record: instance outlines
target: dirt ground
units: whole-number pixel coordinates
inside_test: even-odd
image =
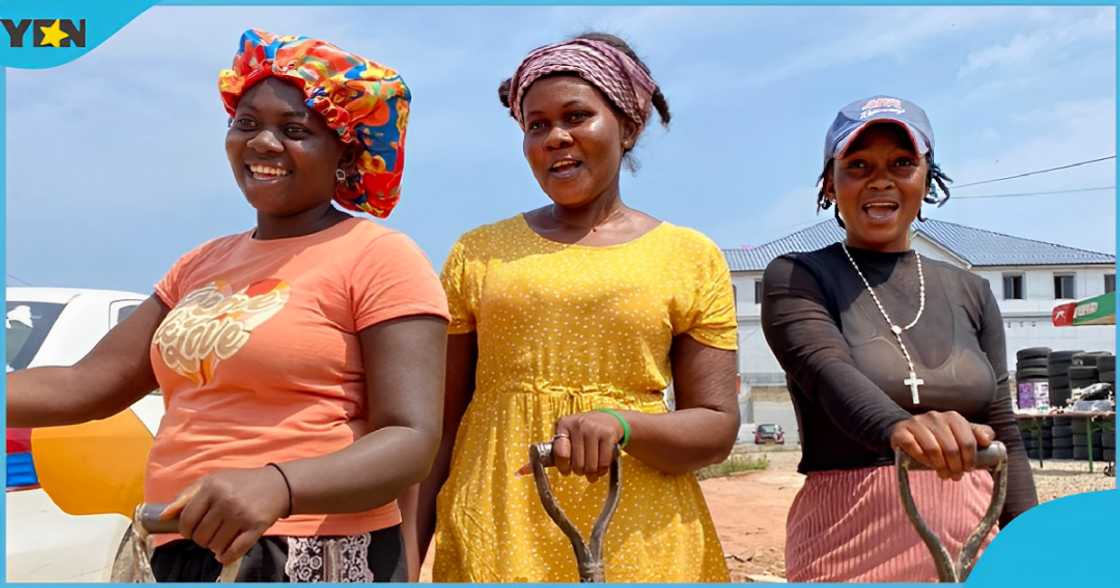
[[[749,581],[758,576],[772,576],[779,579],[785,577],[784,556],[786,515],[805,477],[795,471],[801,455],[799,451],[770,451],[765,453],[769,461],[768,470],[747,472],[729,477],[704,480],[701,485],[719,535],[733,582]]]
[[[801,453],[796,450],[772,450],[761,452],[770,460],[767,470],[740,473],[729,477],[704,480],[701,485],[719,535],[733,582],[751,582],[782,581],[785,576],[784,548],[786,515],[805,478],[795,471]],[[1046,461],[1040,470],[1037,460],[1031,463],[1039,496],[1043,502],[1071,494],[1115,488],[1116,478],[1104,476],[1101,472],[1103,464],[1095,464],[1093,473],[1088,473],[1088,463],[1076,461]],[[431,557],[427,557],[420,581],[430,582]]]

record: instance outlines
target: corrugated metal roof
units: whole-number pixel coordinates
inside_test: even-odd
[[[1117,259],[1114,255],[1021,238],[977,228],[932,219],[914,224],[914,230],[975,267],[994,266],[1106,265],[1114,265]],[[833,218],[787,236],[750,249],[723,249],[731,271],[762,271],[775,258],[786,253],[813,251],[842,240],[845,234]]]

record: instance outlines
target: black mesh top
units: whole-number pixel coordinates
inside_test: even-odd
[[[888,432],[895,423],[922,412],[955,410],[971,422],[990,425],[1009,451],[1008,493],[1001,519],[1002,526],[1037,502],[1032,475],[1011,405],[1002,317],[987,281],[962,269],[923,256],[922,265],[925,278],[926,307],[918,323],[902,336],[921,380],[919,405],[913,405],[910,387],[904,383],[910,370],[893,334],[839,243],[808,253],[792,253],[773,260],[763,277],[762,325],[768,343],[785,371],[800,427],[803,451],[799,469],[802,473],[893,464]],[[848,248],[895,324],[905,326],[914,318],[919,306],[919,280],[914,252],[884,253]]]

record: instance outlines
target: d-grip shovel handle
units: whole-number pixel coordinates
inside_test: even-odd
[[[166,521],[161,521],[160,516],[167,507],[167,504],[147,503],[142,503],[136,508],[135,519],[136,523],[148,534],[165,534],[178,533],[179,527],[179,521],[177,517]]]
[[[993,496],[987,511],[976,528],[964,543],[958,559],[955,563],[940,540],[928,527],[918,511],[912,496],[908,477],[909,470],[927,470],[931,469],[915,460],[900,449],[896,450],[896,469],[903,506],[915,528],[931,553],[941,582],[963,582],[972,570],[980,545],[997,521],[1005,502],[1007,486],[1007,450],[1003,442],[993,441],[988,447],[977,451],[974,462],[976,468],[992,470],[994,485]]]
[[[164,521],[159,518],[168,505],[155,503],[142,503],[135,509],[133,528],[145,543],[148,535],[155,534],[177,534],[179,530],[179,517]],[[232,563],[224,566],[217,580],[220,583],[235,583],[241,566],[242,558]]]
[[[604,569],[602,559],[602,539],[619,502],[621,471],[620,467],[619,450],[616,446],[613,452],[609,475],[609,491],[603,507],[593,527],[589,544],[585,543],[583,537],[562,510],[551,491],[545,468],[554,466],[551,442],[530,445],[530,461],[538,494],[545,510],[571,542],[577,561],[581,583],[605,583]]]

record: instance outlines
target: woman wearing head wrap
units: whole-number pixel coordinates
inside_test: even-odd
[[[762,325],[769,344],[787,374],[800,425],[803,452],[799,470],[808,476],[790,511],[787,523],[786,566],[790,582],[937,581],[935,564],[904,511],[893,465],[896,448],[936,470],[912,473],[912,494],[931,528],[955,556],[977,525],[991,502],[993,483],[990,474],[972,469],[976,452],[998,438],[1009,450],[1009,485],[1000,523],[1004,525],[1037,502],[1030,470],[1010,403],[1002,317],[986,280],[956,266],[919,255],[910,245],[911,226],[924,203],[942,205],[948,198],[947,179],[934,161],[933,131],[924,112],[912,102],[878,95],[843,107],[827,134],[818,207],[836,206],[837,221],[846,234],[845,240],[810,253],[790,253],[771,262],[763,277]]]
[[[720,250],[701,233],[652,218],[622,203],[618,176],[654,107],[667,124],[668,106],[644,64],[623,41],[609,35],[589,34],[532,51],[500,90],[501,100],[524,131],[523,152],[550,205],[466,233],[453,247],[442,274],[451,312],[443,445],[431,477],[421,486],[419,531],[424,546],[435,528],[434,581],[488,581],[571,582],[580,578],[570,544],[543,510],[525,466],[529,444],[552,440],[560,474],[552,476],[553,490],[564,510],[586,536],[601,508],[609,484],[604,475],[616,445],[623,447],[621,503],[605,536],[604,567],[607,581],[728,581],[728,575],[718,539],[693,471],[728,456],[739,426],[735,384],[736,320],[729,272]],[[662,395],[672,378],[677,410],[669,413]]]
[[[239,581],[403,580],[405,570],[396,495],[426,475],[438,444],[442,373],[447,320],[446,299],[428,260],[406,236],[331,206],[387,216],[399,198],[409,92],[395,71],[319,40],[247,30],[231,68],[220,73],[221,97],[231,117],[225,145],[235,180],[257,215],[255,228],[208,242],[182,257],[156,286],[154,294],[74,367],[34,369],[8,374],[8,422],[16,427],[61,425],[110,416],[158,386],[167,408],[149,457],[144,500],[171,504],[163,516],[179,518],[180,535],[158,535],[152,564],[160,581],[214,581],[222,566],[244,556]]]

